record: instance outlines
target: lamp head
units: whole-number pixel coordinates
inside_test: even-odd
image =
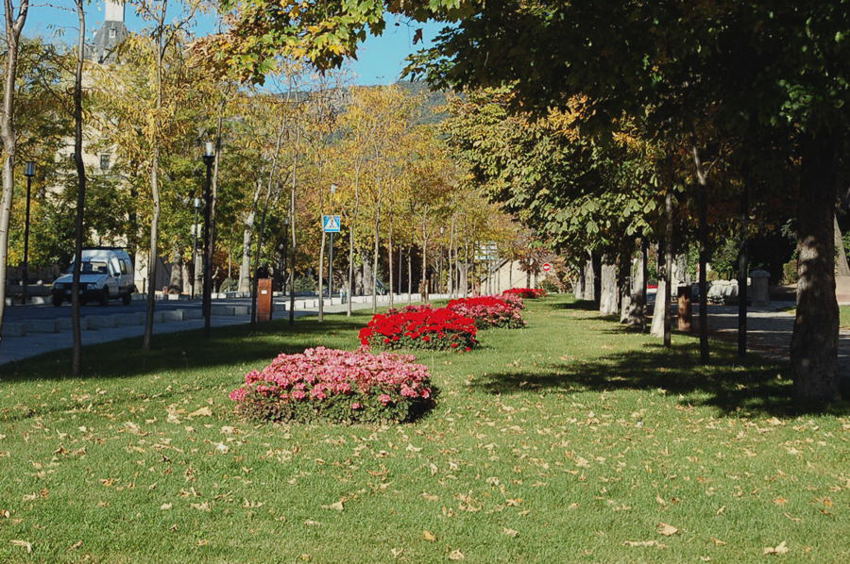
[[[26,162],[25,172],[25,176],[30,177],[30,178],[34,176],[35,176],[35,162],[33,161],[30,161]]]

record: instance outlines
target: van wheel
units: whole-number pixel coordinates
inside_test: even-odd
[[[52,297],[52,304],[56,307],[57,307],[61,306],[63,302],[63,298],[61,295],[55,294]]]
[[[104,288],[101,293],[98,299],[100,306],[104,306],[108,305],[109,293],[107,288]]]
[[[127,293],[122,296],[122,304],[126,306],[130,305],[131,303],[131,293]]]

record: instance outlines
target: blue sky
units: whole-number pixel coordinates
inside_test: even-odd
[[[361,85],[388,84],[396,81],[404,65],[404,57],[421,48],[429,46],[443,25],[431,22],[422,26],[415,24],[409,25],[405,20],[388,15],[386,30],[381,37],[369,37],[361,46],[358,52],[358,60],[352,61],[350,68],[354,75],[354,82]],[[39,36],[57,41],[75,43],[78,35],[77,20],[73,12],[73,0],[55,0],[48,5],[38,2],[31,7],[25,30],[26,36]],[[89,39],[104,20],[104,15],[102,0],[92,0],[87,9],[87,35]],[[211,32],[217,25],[214,16],[206,14],[200,16],[195,32],[202,35]],[[144,29],[144,24],[135,14],[132,6],[126,6],[127,26],[132,32]],[[423,27],[423,43],[413,46],[413,35],[417,27]]]

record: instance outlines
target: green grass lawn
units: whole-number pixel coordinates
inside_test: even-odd
[[[245,327],[218,329],[209,343],[197,333],[160,336],[151,355],[138,353],[136,340],[86,348],[87,379],[65,379],[66,353],[49,354],[0,371],[0,561],[216,562],[313,562],[436,561],[506,562],[621,561],[762,561],[766,547],[780,547],[792,561],[850,562],[850,419],[844,414],[794,414],[787,398],[789,386],[785,367],[765,363],[735,364],[728,349],[711,368],[698,367],[693,339],[677,335],[669,352],[648,336],[630,334],[563,296],[529,304],[527,329],[486,331],[481,349],[467,354],[439,353],[422,355],[441,391],[438,406],[418,423],[395,426],[263,425],[237,420],[227,395],[250,369],[263,367],[278,352],[295,352],[312,345],[356,348],[356,331],[369,316],[331,316],[323,325],[305,318],[293,330],[276,321],[256,333]]]
[[[839,306],[840,314],[840,321],[839,326],[845,328],[850,328],[850,306],[845,305]]]

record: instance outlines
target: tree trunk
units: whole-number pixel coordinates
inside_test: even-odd
[[[388,278],[389,282],[388,287],[389,287],[388,298],[389,305],[391,308],[394,304],[394,299],[393,295],[394,291],[394,271],[393,264],[392,241],[392,237],[393,233],[392,228],[392,224],[390,224],[388,236]]]
[[[79,34],[75,78],[73,95],[74,109],[74,158],[78,180],[78,190],[75,214],[75,241],[74,262],[72,284],[72,328],[73,338],[72,361],[72,375],[78,378],[81,374],[81,352],[80,291],[80,278],[82,254],[82,248],[85,236],[84,227],[84,216],[87,180],[83,158],[83,139],[82,82],[85,42],[85,16],[83,0],[75,0],[75,4],[79,22]]]
[[[700,295],[699,324],[700,358],[703,365],[710,362],[710,353],[708,337],[708,301],[707,266],[709,258],[708,245],[708,227],[707,220],[708,198],[707,175],[703,168],[697,147],[693,146],[692,151],[698,184],[698,208],[699,224],[698,229],[699,251],[699,291]]]
[[[836,251],[837,262],[836,263],[836,276],[850,276],[850,267],[844,247],[842,234],[836,216],[834,216],[834,227],[835,239],[834,243]]]
[[[182,250],[180,246],[175,246],[172,252],[173,261],[172,263],[172,267],[169,274],[169,290],[172,288],[177,288],[182,294]]]
[[[646,318],[646,274],[647,252],[648,246],[645,236],[641,240],[641,247],[634,273],[631,287],[632,291],[628,316],[628,324],[643,331],[645,330]]]
[[[594,273],[594,265],[592,255],[588,250],[588,258],[586,261],[583,269],[584,279],[583,290],[584,288],[583,297],[584,300],[593,301],[595,293],[594,286],[595,286]]]
[[[631,285],[633,264],[632,257],[634,248],[632,243],[632,252],[622,255],[618,261],[617,280],[619,291],[619,319],[620,323],[628,323],[631,299]]]
[[[657,285],[655,302],[650,332],[652,336],[658,337],[663,339],[665,335],[665,311],[669,309],[668,295],[666,277],[666,256],[663,250],[665,245],[664,242],[659,242],[657,249],[657,260],[659,277]]]
[[[378,290],[377,285],[377,276],[379,261],[379,244],[380,214],[378,210],[376,209],[374,221],[374,244],[373,251],[372,282],[372,312],[373,314],[377,312],[377,294]]]
[[[791,347],[791,361],[794,373],[794,393],[797,400],[805,404],[823,404],[839,399],[839,385],[837,371],[838,324],[838,308],[835,293],[834,264],[834,209],[836,193],[836,149],[833,137],[824,132],[807,135],[802,142],[801,184],[798,211],[798,272],[796,317]]]
[[[600,292],[599,311],[604,315],[612,315],[618,313],[618,300],[619,294],[617,284],[617,265],[610,263],[610,259],[609,255],[602,255],[600,271]]]
[[[238,292],[249,292],[251,287],[250,280],[250,259],[255,220],[262,186],[262,182],[258,180],[256,186],[252,199],[252,204],[244,223],[243,236],[242,254],[239,273],[238,288]]]
[[[324,311],[324,261],[326,242],[327,238],[326,233],[323,228],[321,235],[318,270],[318,321],[323,323]]]
[[[17,134],[14,120],[17,71],[21,34],[28,14],[29,0],[21,0],[18,15],[14,16],[11,1],[5,4],[5,36],[6,41],[5,66],[5,73],[2,114],[0,114],[0,137],[2,137],[3,149],[2,203],[0,203],[0,333],[1,335],[5,310],[9,229],[14,187],[14,168],[17,145]],[[82,65],[82,51],[79,64]],[[81,9],[78,0],[78,10]]]
[[[412,254],[413,248],[409,246],[407,254],[408,281],[408,304],[412,303],[413,286],[412,271],[413,273],[412,262]]]
[[[748,225],[749,203],[749,191],[747,181],[750,179],[746,179],[742,188],[741,201],[741,237],[738,261],[738,351],[738,357],[745,357],[747,350],[747,314],[749,259]]]
[[[665,198],[665,218],[666,222],[665,235],[665,275],[666,279],[665,292],[665,306],[663,310],[664,324],[664,347],[671,347],[672,321],[672,316],[669,305],[672,301],[673,290],[672,285],[673,253],[673,202],[672,185],[667,191]],[[672,174],[670,180],[672,183]]]

